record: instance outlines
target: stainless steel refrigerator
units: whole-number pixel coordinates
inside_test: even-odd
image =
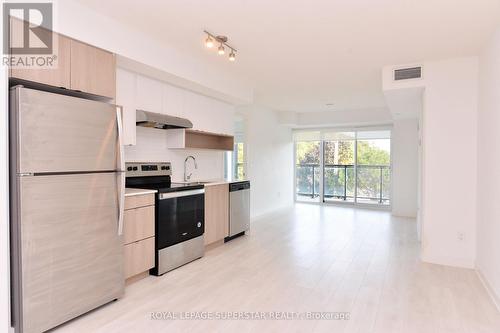
[[[121,141],[121,111],[114,105],[87,99],[68,96],[16,86],[10,90],[10,149],[11,171],[10,183],[11,199],[11,230],[12,320],[17,332],[39,332],[47,330],[108,302],[121,297],[124,291],[122,232],[124,189],[124,165]]]

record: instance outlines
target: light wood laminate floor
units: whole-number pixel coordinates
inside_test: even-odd
[[[423,263],[419,259],[419,244],[417,240],[415,219],[394,218],[388,212],[305,204],[297,204],[294,208],[271,215],[254,222],[249,234],[210,251],[201,259],[184,266],[161,277],[150,276],[128,287],[124,297],[58,328],[58,332],[327,332],[419,332],[438,332],[463,333],[500,332],[500,316],[473,270],[455,268]],[[289,311],[298,312],[325,311],[350,312],[350,320],[151,320],[151,312],[201,311]]]

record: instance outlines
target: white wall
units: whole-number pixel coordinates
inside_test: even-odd
[[[417,178],[422,179],[417,185],[417,208],[421,234],[421,258],[425,261],[439,264],[471,268],[475,266],[476,246],[476,205],[477,183],[476,179],[477,135],[478,57],[464,57],[437,61],[431,61],[420,64],[412,64],[408,66],[423,65],[423,78],[401,81],[393,81],[393,68],[406,66],[388,66],[383,68],[383,87],[386,97],[396,97],[389,106],[398,106],[393,114],[404,113],[405,100],[401,99],[405,96],[412,105],[410,114],[415,114],[421,108],[420,124],[421,146],[417,146]],[[417,98],[421,93],[421,101]],[[408,90],[408,94],[401,94]],[[394,90],[397,95],[391,94]]]
[[[339,110],[335,110],[320,112],[307,112],[299,113],[282,111],[278,113],[279,119],[279,123],[288,126],[295,128],[313,128],[359,126],[384,125],[392,122],[391,114],[387,108],[375,108],[373,109]]]
[[[477,199],[478,207],[477,253],[476,267],[482,276],[498,304],[500,304],[500,193],[500,151],[498,147],[500,140],[500,28],[481,54],[479,66],[479,108],[478,131],[478,195]]]
[[[423,140],[423,157],[422,164],[423,180],[422,189],[423,193],[422,260],[440,264],[473,268],[475,263],[476,241],[476,201],[477,185],[476,178],[477,162],[477,111],[478,57],[466,57],[425,63],[425,96],[422,122]],[[463,234],[463,240],[459,239],[459,234]]]
[[[393,125],[391,138],[392,142],[392,212],[394,216],[412,217],[416,217],[417,213],[417,192],[418,170],[418,124],[417,119],[399,119],[394,121]]]
[[[238,112],[245,114],[246,120],[246,129],[245,133],[247,148],[248,169],[247,176],[251,182],[251,217],[255,218],[266,213],[289,206],[293,205],[293,147],[291,130],[284,126],[279,126],[277,113],[264,107],[251,106],[238,108]]]
[[[423,220],[423,209],[422,205],[423,189],[423,166],[422,168],[423,162],[423,144],[422,117],[423,110],[418,119],[418,165],[417,169],[418,173],[417,178],[417,215],[416,219],[417,225],[417,232],[418,240],[421,241],[422,228]]]

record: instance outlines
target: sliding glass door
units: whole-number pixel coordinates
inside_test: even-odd
[[[336,133],[328,133],[323,136],[323,152],[324,160],[323,166],[324,202],[333,201],[354,202],[355,196],[355,171],[354,167],[355,155],[355,132],[340,132]]]
[[[336,131],[326,131],[302,132],[295,133],[295,184],[297,201],[318,202],[334,202],[379,205],[390,205],[391,179],[390,130],[370,130]]]
[[[357,167],[357,202],[361,203],[386,205],[390,204],[391,173],[390,164],[390,131],[366,131],[357,133]]]
[[[296,190],[296,199],[299,201],[316,202],[320,202],[320,181],[321,177],[320,168],[320,141],[300,141],[296,143],[295,149],[296,155],[295,160],[295,168],[296,180],[295,184]]]

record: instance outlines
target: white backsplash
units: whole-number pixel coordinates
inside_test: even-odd
[[[177,181],[182,180],[184,169],[184,160],[189,154],[196,158],[198,169],[195,171],[192,160],[188,162],[188,172],[193,172],[192,179],[197,180],[222,179],[224,171],[223,156],[223,151],[200,150],[168,149],[167,145],[166,130],[161,130],[141,127],[137,127],[137,141],[135,146],[125,146],[125,160],[128,162],[172,162],[172,180]]]

